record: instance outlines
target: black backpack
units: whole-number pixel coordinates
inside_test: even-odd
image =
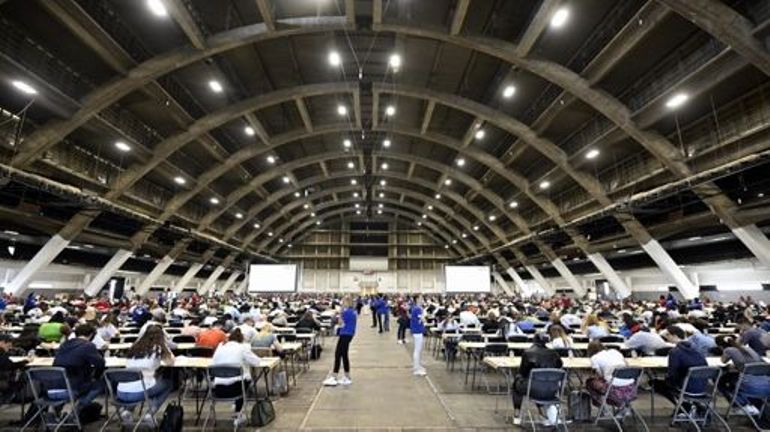
[[[275,411],[271,400],[267,398],[262,399],[258,399],[253,406],[251,412],[251,425],[255,427],[262,427],[267,425],[275,419]]]
[[[182,407],[176,404],[169,404],[166,408],[158,430],[161,432],[181,432],[183,427],[183,423],[184,411]]]

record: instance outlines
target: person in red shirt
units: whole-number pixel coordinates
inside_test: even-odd
[[[199,334],[196,341],[197,346],[210,348],[215,350],[220,344],[226,342],[227,336],[222,329],[223,325],[222,321],[218,321],[213,324],[211,328],[203,329]]]

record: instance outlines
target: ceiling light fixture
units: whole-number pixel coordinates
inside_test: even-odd
[[[284,176],[282,179],[283,183],[288,184],[292,181],[291,180],[288,176]]]
[[[673,95],[666,101],[665,106],[670,109],[676,109],[683,105],[689,98],[688,94],[680,92]]]
[[[331,51],[328,56],[328,61],[331,66],[337,67],[341,65],[342,60],[340,54],[336,51]]]
[[[271,231],[266,234],[270,237],[274,236],[273,235],[273,232]]]
[[[473,225],[473,230],[476,231],[477,231],[481,228],[477,225],[475,225],[474,227]]]
[[[426,214],[422,214],[422,219],[427,219],[427,215]]]
[[[186,179],[180,176],[177,176],[173,178],[174,182],[180,185],[184,185],[186,183]]]
[[[461,167],[465,165],[465,160],[464,158],[460,158],[456,160],[456,165],[460,167]]]
[[[354,198],[358,198],[359,197],[359,193],[358,192],[354,192],[353,195]]]
[[[384,162],[381,165],[381,169],[384,170],[388,170],[389,168],[389,167],[388,163]]]
[[[569,11],[566,7],[562,7],[556,11],[552,17],[550,24],[552,28],[562,28],[567,21],[569,17]]]
[[[384,206],[384,204],[383,203],[379,203],[378,206],[379,208],[383,208]]]
[[[380,179],[379,185],[383,187],[387,185],[387,181],[383,179],[381,181]]]
[[[241,219],[243,218],[243,214],[239,212],[235,214],[235,218],[237,219]]]
[[[299,191],[295,191],[294,194],[295,197],[298,198],[302,195],[300,193]]]
[[[444,180],[444,185],[448,186],[452,184],[452,180],[448,178]]]
[[[396,111],[396,108],[392,105],[388,105],[385,110],[385,114],[388,116],[392,116],[395,115]]]
[[[147,8],[157,17],[164,17],[168,16],[168,12],[165,6],[161,0],[147,0],[146,3]]]
[[[344,149],[345,148],[350,148],[352,145],[352,143],[350,139],[345,139],[343,142]]]
[[[440,198],[441,200],[441,194],[436,193],[438,194],[435,195],[435,199],[439,200]]]
[[[352,184],[350,185],[357,185],[357,180],[355,179],[351,179],[350,183]]]
[[[303,209],[309,209],[310,205],[309,207],[309,203],[308,205],[307,203],[303,205]]]
[[[269,157],[268,155],[266,159],[269,164],[275,164],[276,160],[276,158],[274,156],[270,155]]]
[[[23,81],[17,80],[15,80],[10,83],[16,88],[16,89],[26,94],[31,95],[35,95],[38,93],[36,89],[27,83]]]
[[[378,198],[384,198],[385,196],[386,195],[382,192],[380,192],[378,196],[380,197]]]
[[[480,129],[475,132],[475,139],[480,140],[484,138],[485,137],[485,133],[484,129]]]
[[[355,167],[355,166],[354,162],[350,161],[347,163],[347,167],[350,169],[354,169]]]
[[[510,98],[514,95],[516,91],[516,87],[512,85],[509,85],[504,88],[503,93],[502,93],[504,98]]]
[[[253,127],[249,126],[244,127],[244,131],[247,136],[253,136],[255,135],[255,131]]]
[[[383,147],[388,148],[391,146],[391,141],[390,139],[386,139],[384,140],[383,141]]]
[[[126,143],[122,141],[119,141],[115,142],[115,147],[119,150],[123,152],[128,152],[131,150],[131,146]]]
[[[516,201],[512,201],[509,203],[509,207],[512,208],[517,208],[518,206],[518,202]]]
[[[219,81],[215,80],[209,80],[208,84],[211,90],[216,93],[220,93],[223,92],[223,87]]]
[[[359,210],[357,210],[356,213],[357,215],[361,215],[363,213]]]
[[[216,205],[220,203],[220,200],[216,197],[211,197],[210,199],[210,203]]]
[[[494,215],[489,215],[488,218],[489,221],[494,221],[496,220],[496,216]]]
[[[595,159],[598,155],[599,157],[600,152],[598,149],[591,149],[585,154],[585,158],[590,160]]]
[[[343,116],[347,115],[348,111],[346,106],[342,105],[338,105],[337,110],[338,115]]]
[[[389,59],[388,63],[391,68],[395,70],[398,70],[402,64],[402,60],[400,55],[398,54],[391,54],[389,58]]]
[[[541,181],[539,185],[540,189],[544,190],[549,188],[551,184],[550,183],[550,182],[546,180],[547,181]]]

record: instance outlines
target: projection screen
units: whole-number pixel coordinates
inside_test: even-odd
[[[490,267],[486,266],[445,266],[446,292],[472,292],[487,293],[491,291],[491,284],[490,280],[491,276]]]
[[[249,281],[248,292],[292,292],[296,291],[297,281],[297,266],[294,264],[273,264],[267,265],[262,264],[258,265],[251,265],[249,272]]]

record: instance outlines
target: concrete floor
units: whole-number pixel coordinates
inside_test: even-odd
[[[289,394],[274,401],[277,417],[273,423],[259,430],[272,431],[497,431],[519,430],[505,418],[510,412],[510,402],[506,397],[489,395],[483,390],[472,391],[463,384],[462,364],[453,372],[448,371],[443,361],[434,359],[428,351],[423,354],[423,362],[428,371],[427,377],[414,377],[411,372],[411,343],[405,346],[395,343],[395,327],[390,333],[379,334],[369,327],[372,318],[366,314],[359,319],[358,332],[353,341],[350,353],[353,385],[346,387],[322,387],[321,383],[332,367],[336,338],[327,338],[321,360],[311,362],[310,370],[299,375]],[[651,431],[680,430],[685,428],[668,428],[672,405],[661,398],[656,398],[656,421],[650,421],[650,393],[642,392],[636,405],[647,419]],[[201,429],[194,424],[194,404],[185,401],[185,431]],[[610,423],[597,427],[581,424],[571,424],[569,430],[614,431],[615,427]],[[733,431],[753,430],[744,418],[730,418],[730,425]],[[18,418],[18,411],[0,410],[0,424]],[[232,430],[232,424],[224,412],[215,430]],[[489,374],[490,383],[503,382],[497,374]],[[87,427],[87,431],[99,431],[101,421]],[[625,430],[643,430],[630,421]],[[495,401],[499,402],[499,411],[495,411]],[[4,430],[19,430],[7,426]],[[220,411],[229,411],[223,406]]]

